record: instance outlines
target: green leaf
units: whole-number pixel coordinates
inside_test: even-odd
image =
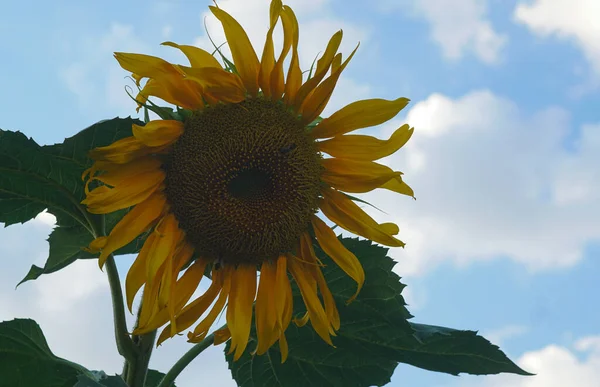
[[[60,387],[75,385],[78,374],[85,374],[92,375],[86,369],[81,366],[55,356],[51,351],[38,324],[34,321],[29,319],[15,319],[0,323],[0,387],[29,386]]]
[[[43,268],[33,265],[30,270],[17,286],[25,282],[39,278],[43,274],[47,274],[55,272],[69,265],[78,259],[89,258],[95,258],[95,255],[85,252],[81,248],[90,244],[93,238],[89,231],[79,226],[72,227],[56,227],[50,235],[48,239],[49,245],[49,256]]]
[[[387,250],[368,241],[346,238],[340,238],[345,247],[355,254],[363,266],[366,278],[363,288],[354,302],[346,306],[345,301],[355,292],[356,284],[315,245],[315,251],[325,265],[323,272],[340,312],[341,328],[332,339],[336,348],[331,347],[318,337],[309,324],[299,329],[292,323],[286,332],[289,348],[288,360],[282,365],[278,345],[271,347],[264,356],[254,356],[250,353],[256,348],[256,333],[253,326],[248,348],[238,361],[234,363],[232,355],[226,355],[233,376],[239,386],[291,386],[324,385],[360,386],[383,385],[388,383],[398,361],[422,368],[456,375],[460,373],[491,374],[506,372],[529,375],[512,362],[498,348],[473,332],[409,323],[411,316],[400,293],[404,287],[399,278],[392,270],[394,263],[392,259],[386,256]],[[302,315],[305,309],[297,288],[293,285],[295,315]]]
[[[157,387],[161,380],[164,378],[165,374],[156,370],[149,369],[146,378],[145,387]],[[168,387],[175,387],[177,386],[173,383]]]
[[[78,224],[88,226],[85,209],[80,204],[84,193],[81,181],[81,169],[71,162],[46,153],[40,146],[20,132],[0,131],[0,221],[8,225],[16,223],[22,223],[31,219],[46,208],[63,224],[67,226]]]
[[[88,157],[89,151],[94,148],[109,145],[115,141],[132,135],[132,124],[144,125],[141,121],[128,118],[122,119],[116,118],[99,122],[68,138],[62,143],[41,147],[21,133],[15,132],[0,131],[0,222],[4,222],[8,225],[29,220],[45,209],[57,216],[57,226],[49,237],[49,256],[43,268],[33,265],[20,283],[36,279],[43,274],[51,273],[66,267],[76,260],[97,257],[82,250],[93,240],[90,223],[101,224],[103,215],[90,215],[80,203],[84,198],[84,185],[81,179],[82,173],[91,166],[93,161]],[[139,252],[146,235],[142,235],[126,246],[115,252],[116,255]],[[129,210],[123,210],[104,216],[108,232]]]
[[[343,244],[357,255],[364,267],[366,279],[362,290],[354,302],[347,306],[345,301],[354,294],[357,285],[317,247],[316,252],[325,265],[323,272],[338,306],[342,325],[333,341],[336,348],[331,347],[318,337],[310,325],[299,328],[292,323],[286,332],[290,351],[287,361],[282,365],[278,345],[273,346],[262,356],[251,356],[256,344],[256,334],[253,327],[249,347],[236,363],[230,354],[227,358],[232,374],[239,386],[298,386],[319,385],[362,386],[383,385],[389,382],[398,361],[381,356],[378,344],[386,341],[391,331],[412,338],[413,331],[406,320],[411,317],[405,306],[404,300],[400,293],[404,287],[399,278],[391,269],[395,264],[391,258],[386,257],[387,249],[374,245],[367,241],[345,238]],[[297,316],[306,310],[298,290],[294,285],[294,311]]]
[[[418,343],[413,348],[408,350],[397,348],[397,359],[402,362],[416,366],[424,369],[452,374],[467,373],[477,375],[497,374],[503,372],[525,375],[532,375],[519,367],[514,363],[496,346],[475,332],[421,324],[411,323]]]

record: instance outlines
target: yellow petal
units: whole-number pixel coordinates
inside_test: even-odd
[[[245,95],[244,86],[241,82],[239,76],[221,69],[211,67],[199,68],[194,68],[183,66],[179,66],[189,79],[198,82],[202,87],[205,94],[209,94],[218,100],[230,103],[236,103],[245,99]]]
[[[152,153],[156,151],[156,148],[148,147],[134,137],[132,136],[115,141],[110,146],[100,147],[93,149],[89,152],[89,156],[92,160],[122,164],[127,163],[135,159]]]
[[[347,274],[357,283],[357,292],[347,301],[348,303],[355,299],[363,285],[365,278],[365,273],[360,263],[354,254],[345,248],[336,236],[332,229],[324,222],[316,216],[312,216],[312,223],[318,243],[326,254]]]
[[[270,6],[270,27],[267,34],[263,51],[258,78],[259,85],[262,90],[265,97],[271,97],[271,73],[275,65],[275,60],[273,40],[273,32],[282,10],[282,4],[281,0],[272,0]]]
[[[348,231],[387,246],[398,247],[404,246],[404,243],[380,229],[379,225],[353,202],[341,193],[329,189],[323,191],[324,199],[320,204],[320,208],[327,217],[332,221]]]
[[[341,30],[332,36],[322,57],[317,62],[317,67],[313,77],[305,82],[300,88],[295,96],[294,105],[295,110],[298,111],[305,99],[317,86],[325,76],[327,73],[339,46],[340,46],[343,34]]]
[[[299,110],[302,117],[301,121],[305,124],[309,123],[319,116],[326,106],[334,90],[338,80],[341,74],[354,55],[359,46],[357,46],[350,55],[336,71],[319,85],[316,88],[306,99]]]
[[[347,157],[356,160],[373,161],[391,155],[405,145],[412,135],[414,129],[405,124],[395,131],[388,140],[381,140],[372,136],[360,135],[343,135],[334,137],[324,141],[318,142],[318,147],[320,151],[327,153],[335,157]]]
[[[414,192],[399,176],[392,179],[382,185],[381,188],[387,189],[404,195],[410,196],[414,198]]]
[[[283,42],[281,54],[275,64],[270,76],[271,94],[273,100],[277,101],[281,99],[285,89],[285,83],[283,65],[286,57],[290,50],[292,43],[294,31],[294,27],[293,23],[290,19],[290,16],[285,13],[288,12],[281,8],[280,12],[283,28]],[[296,61],[297,63],[297,56]]]
[[[95,239],[91,242],[87,248],[83,248],[81,249],[85,251],[94,254],[99,253],[106,244],[108,239],[108,237],[104,236],[102,236]]]
[[[146,272],[147,284],[160,280],[157,274],[159,270],[168,259],[174,255],[176,246],[183,237],[183,233],[179,227],[178,223],[173,214],[169,213],[158,224],[154,231],[157,237],[154,241],[152,248],[146,260]]]
[[[160,281],[155,281],[151,284],[147,283],[144,290],[142,295],[142,299],[138,321],[139,327],[134,330],[134,334],[140,334],[140,330],[144,328],[148,321],[150,321],[153,317],[158,311],[158,299],[160,287]],[[165,268],[162,266],[156,276],[162,276]]]
[[[308,312],[311,323],[317,334],[326,342],[331,345],[333,345],[329,332],[329,321],[321,302],[318,297],[316,287],[311,284],[310,281],[309,276],[302,263],[295,259],[296,258],[291,256],[288,260],[288,267],[300,291]]]
[[[337,158],[328,158],[321,161],[325,169],[321,177],[323,181],[333,187],[343,191],[355,193],[362,193],[367,192],[382,186],[386,182],[393,178],[401,175],[401,173],[393,171],[389,167],[369,161],[361,161]]]
[[[201,94],[198,91],[189,81],[185,79],[179,70],[172,64],[160,58],[141,54],[126,53],[116,52],[115,57],[123,68],[140,76],[152,79],[166,89],[165,95],[173,99],[166,101],[189,109],[200,109],[204,104]]]
[[[214,341],[214,345],[219,345],[225,342],[231,338],[231,334],[228,328],[224,326],[224,328],[216,330],[214,333],[215,337]]]
[[[132,128],[133,134],[136,139],[148,146],[155,147],[173,144],[182,135],[184,126],[182,122],[171,120],[156,120],[148,122],[145,126],[139,126],[133,123]]]
[[[145,284],[146,280],[145,270],[146,266],[146,259],[156,237],[156,233],[151,233],[145,241],[141,249],[129,270],[128,271],[125,284],[127,304],[129,311],[132,312],[133,301],[140,288]]]
[[[161,43],[163,45],[173,47],[178,49],[182,51],[184,55],[188,58],[191,66],[199,68],[204,67],[212,67],[221,69],[222,67],[215,57],[208,52],[200,48],[194,46],[186,45],[180,45],[169,41]]]
[[[91,177],[86,184],[86,193],[88,196],[90,192],[87,186],[93,181],[100,181],[107,185],[117,188],[122,188],[131,185],[132,182],[139,182],[144,179],[149,178],[161,170],[162,162],[156,158],[150,157],[143,157],[122,165],[114,164],[107,164],[104,168],[103,172],[99,175]]]
[[[138,236],[150,228],[155,221],[160,215],[166,202],[166,197],[162,194],[158,193],[151,196],[147,199],[136,206],[123,217],[114,227],[110,233],[101,254],[99,258],[99,265],[102,267],[109,255],[118,249],[128,244]]]
[[[275,297],[280,296],[275,293],[275,283],[277,270],[276,265],[266,260],[261,267],[260,278],[255,307],[255,322],[257,338],[257,345],[256,352],[259,356],[263,354],[279,339],[279,333],[277,330],[277,311],[274,304]]]
[[[139,111],[143,104],[145,104],[149,97],[157,97],[171,104],[187,107],[185,103],[182,103],[172,91],[175,86],[170,86],[163,81],[161,82],[154,79],[149,79],[136,97],[136,101],[138,102],[138,106],[135,110]],[[186,87],[193,89],[195,94],[200,96],[204,94],[201,86],[187,79],[180,81],[186,84]],[[201,110],[204,105],[203,104],[195,106],[195,109]]]
[[[277,260],[277,264],[275,284],[275,308],[277,312],[277,317],[278,325],[282,333],[287,329],[291,321],[293,309],[293,302],[292,291],[287,272],[287,258],[285,255],[281,255]]]
[[[342,63],[342,55],[343,54],[340,53],[336,54],[332,62],[331,69],[331,74],[333,74],[338,71]]]
[[[233,271],[231,289],[229,297],[229,303],[227,307],[227,322],[231,335],[231,342],[230,353],[235,352],[233,361],[237,361],[243,353],[247,345],[250,332],[252,315],[252,308],[256,293],[256,270],[254,266],[241,265]]]
[[[228,297],[229,296],[232,283],[232,277],[231,270],[224,267],[222,277],[222,288],[219,297],[208,314],[195,328],[193,332],[188,332],[188,342],[201,342],[206,336],[210,328],[216,319],[222,312]],[[214,276],[214,270],[213,272],[213,278]]]
[[[287,106],[291,106],[294,104],[297,93],[302,84],[302,73],[299,62],[298,50],[299,36],[299,26],[295,15],[292,9],[288,6],[284,6],[281,14],[284,31],[288,31],[291,36],[292,42],[292,55],[285,85],[284,104]]]
[[[128,185],[122,185],[117,188],[109,188],[106,186],[101,186],[88,193],[85,200],[81,203],[86,205],[89,212],[96,214],[104,214],[131,207],[142,202],[159,189],[163,183],[165,175],[161,169],[156,171],[148,172],[140,175]]]
[[[172,293],[174,296],[170,301],[168,308],[162,308],[146,326],[141,332],[146,332],[154,330],[165,324],[170,320],[171,336],[182,330],[177,327],[176,315],[180,312],[197,288],[202,279],[207,262],[199,258],[186,270],[179,280],[175,281],[175,287]]]
[[[333,137],[353,131],[357,129],[369,127],[381,124],[391,119],[395,116],[409,103],[409,99],[405,98],[399,98],[392,101],[380,99],[372,99],[357,101],[350,104],[341,109],[319,123],[311,132],[311,136],[316,139]]]
[[[221,291],[221,295],[218,299],[222,301],[221,307],[221,311],[225,303],[228,293],[228,288],[226,292],[222,292],[223,285],[224,285],[221,271],[213,271],[213,276],[211,284],[204,294],[197,298],[183,309],[176,317],[177,331],[180,332],[190,327],[200,318],[213,302],[217,296]],[[171,330],[171,324],[169,324],[162,331],[156,344],[159,345],[168,338],[173,336]]]
[[[311,269],[313,278],[315,278],[323,299],[326,313],[330,324],[330,334],[335,334],[334,331],[340,329],[340,317],[333,296],[330,291],[321,270],[318,266],[314,265]],[[302,258],[310,262],[317,263],[318,259],[315,254],[314,251],[311,238],[308,233],[304,233],[301,238],[300,251]]]
[[[279,341],[281,356],[281,362],[282,364],[286,361],[288,356],[289,350],[288,344],[284,333],[283,332],[279,340]]]
[[[257,96],[258,92],[258,83],[259,63],[258,58],[254,50],[246,33],[240,24],[231,16],[226,12],[214,6],[209,6],[210,10],[220,21],[223,27],[227,41],[231,51],[234,64],[248,92],[252,96]]]

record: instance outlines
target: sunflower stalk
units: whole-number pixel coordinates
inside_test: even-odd
[[[113,310],[113,314],[115,335],[115,339],[118,351],[125,359],[127,363],[131,361],[135,358],[135,347],[128,332],[125,313],[124,298],[118,271],[113,255],[110,254],[105,264],[111,295]],[[105,224],[105,217],[101,215],[99,226],[90,220],[90,224],[95,238],[100,235],[106,235]]]
[[[157,387],[171,387],[181,372],[201,353],[214,343],[215,336],[213,332],[211,334],[205,337],[201,342],[196,344],[177,361],[167,373],[160,382]],[[220,330],[226,327],[226,325],[224,325],[216,330]]]

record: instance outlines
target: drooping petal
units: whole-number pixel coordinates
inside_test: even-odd
[[[222,270],[217,271],[213,271],[213,276],[211,284],[206,292],[182,309],[180,313],[176,316],[177,331],[180,332],[192,326],[205,312],[221,292],[224,286]],[[158,338],[157,345],[159,345],[168,338],[174,336],[171,331],[171,324],[168,324],[163,330]],[[221,303],[221,311],[225,303],[229,291],[227,288],[227,292],[222,293],[219,300],[224,296],[224,298]],[[217,305],[215,305],[214,310]]]
[[[276,265],[266,260],[261,267],[259,283],[255,306],[255,322],[257,338],[257,344],[256,353],[260,355],[264,354],[277,340],[279,336],[277,328],[277,311],[274,307],[274,298],[278,296],[275,292],[275,283],[277,270]]]
[[[238,360],[243,353],[247,345],[250,332],[252,316],[252,308],[256,293],[256,270],[254,266],[241,265],[234,269],[232,276],[232,281],[226,317],[228,326],[231,333],[231,345],[229,353],[234,353],[234,361]]]
[[[223,328],[219,329],[214,332],[215,337],[214,340],[214,345],[218,345],[223,343],[230,339],[231,338],[231,334],[227,326]]]
[[[263,51],[258,78],[260,88],[261,88],[265,97],[271,97],[271,73],[275,65],[275,60],[273,40],[273,33],[281,12],[282,10],[282,4],[281,0],[272,0],[270,6],[270,27],[267,34]]]
[[[317,264],[319,261],[314,251],[311,239],[308,233],[304,233],[301,238],[300,249],[300,253],[303,259],[313,264],[311,270],[313,276],[316,280],[318,287],[324,302],[324,305],[327,316],[330,323],[330,334],[335,335],[335,330],[340,329],[340,317],[333,297],[320,268]]]
[[[368,192],[382,186],[386,182],[393,178],[401,175],[401,173],[393,171],[389,167],[369,161],[361,161],[337,158],[328,158],[320,161],[325,169],[322,174],[322,180],[333,187],[343,191],[355,193],[361,193]]]
[[[317,294],[316,286],[314,286],[309,282],[311,281],[310,276],[302,263],[297,260],[294,256],[289,256],[288,261],[288,268],[300,290],[302,297],[307,309],[312,326],[320,337],[326,342],[331,345],[333,345],[330,335],[329,321],[322,304]]]
[[[360,291],[365,279],[365,273],[360,263],[354,254],[345,248],[336,236],[332,229],[328,227],[326,223],[316,216],[312,216],[312,223],[318,243],[326,254],[347,274],[357,283],[357,292],[347,301],[348,303],[354,300]]]
[[[125,284],[127,305],[130,312],[132,312],[133,301],[138,291],[146,283],[146,260],[149,252],[153,245],[156,234],[152,232],[147,238],[132,265],[128,271]]]
[[[277,317],[278,325],[282,333],[285,332],[291,321],[293,309],[293,301],[291,285],[287,273],[287,258],[285,255],[281,255],[277,260],[277,264],[275,284],[275,308],[277,312]]]
[[[341,74],[354,55],[359,46],[357,46],[350,55],[332,75],[326,79],[307,97],[298,112],[302,115],[301,123],[307,124],[311,122],[320,115],[326,106],[334,90],[338,80]]]
[[[327,153],[335,157],[346,157],[356,160],[373,161],[391,155],[405,145],[412,135],[414,129],[405,124],[395,131],[388,140],[381,140],[372,136],[360,135],[340,135],[324,141],[318,142],[318,147],[320,151]]]
[[[313,77],[306,81],[299,89],[295,97],[294,106],[295,110],[298,111],[304,102],[305,98],[312,92],[326,75],[341,43],[343,34],[341,29],[332,36],[322,57],[317,62],[317,67]]]
[[[176,245],[180,242],[183,237],[183,233],[179,226],[174,214],[169,213],[159,222],[154,231],[157,236],[154,241],[152,248],[146,260],[146,272],[147,284],[157,281],[159,277],[156,274],[158,271],[168,259],[174,255]]]
[[[132,125],[132,129],[134,137],[145,145],[153,147],[157,147],[174,143],[182,134],[184,126],[182,122],[173,120],[153,120],[142,126],[134,124]]]
[[[115,164],[103,166],[103,171],[101,174],[94,176],[90,176],[90,178],[86,184],[86,188],[92,181],[100,181],[107,185],[117,188],[123,188],[123,186],[127,186],[145,179],[159,171],[161,168],[162,162],[156,158],[150,157],[143,157],[122,165]],[[89,188],[85,193],[89,195]]]
[[[233,61],[246,89],[251,96],[256,96],[258,93],[258,84],[259,62],[255,51],[246,33],[240,24],[231,16],[226,12],[217,7],[209,6],[210,10],[219,20],[223,27],[227,41],[231,51]]]
[[[342,194],[333,190],[329,189],[323,191],[324,198],[319,207],[329,219],[341,227],[353,233],[387,246],[396,247],[404,246],[404,243],[392,236],[384,232],[377,223],[353,202]]]
[[[399,176],[390,180],[382,185],[381,188],[387,189],[404,195],[410,196],[414,198],[414,192],[411,187],[410,187],[402,180],[400,176]]]
[[[173,42],[168,41],[161,44],[163,45],[173,47],[181,50],[188,59],[190,63],[191,67],[199,68],[206,67],[212,67],[221,69],[222,67],[216,58],[208,52],[202,49],[195,46],[185,45],[180,45]]]
[[[232,269],[226,267],[220,270],[223,270],[222,277],[222,283],[223,283],[220,295],[209,313],[195,328],[193,332],[188,332],[188,342],[200,342],[205,338],[214,322],[221,313],[229,296],[232,283]],[[213,275],[214,277],[214,270]]]
[[[161,214],[166,202],[165,196],[161,193],[156,193],[137,205],[120,220],[111,231],[102,250],[98,264],[102,267],[109,255],[118,249],[126,245],[151,227]]]
[[[353,131],[357,129],[369,127],[381,124],[391,119],[395,116],[409,103],[409,99],[405,98],[399,98],[392,101],[381,99],[372,99],[357,101],[350,104],[341,109],[319,123],[311,132],[311,136],[316,139],[333,137]]]
[[[292,38],[292,57],[290,63],[286,81],[285,84],[284,104],[287,106],[291,106],[294,104],[297,93],[302,84],[302,73],[299,62],[298,50],[299,36],[299,26],[295,15],[292,9],[288,6],[284,6],[281,16],[285,31],[287,25],[287,30],[289,30]]]

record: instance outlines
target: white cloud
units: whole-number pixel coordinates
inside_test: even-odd
[[[385,8],[397,8],[411,12],[414,17],[425,19],[431,26],[431,38],[441,46],[444,56],[451,60],[457,60],[462,58],[468,53],[472,53],[483,62],[491,64],[499,61],[502,50],[508,40],[507,36],[495,31],[488,17],[487,0],[402,0],[398,1],[388,0],[383,2]]]
[[[460,266],[473,261],[506,257],[522,264],[532,271],[572,266],[580,260],[586,244],[600,238],[599,173],[596,167],[600,162],[600,133],[595,126],[584,126],[580,146],[575,153],[565,150],[563,142],[569,130],[569,114],[562,109],[551,107],[533,114],[524,114],[515,104],[488,91],[475,91],[455,100],[435,93],[409,110],[406,121],[416,128],[414,136],[402,150],[383,161],[404,172],[406,181],[416,190],[416,202],[381,189],[366,197],[391,215],[400,228],[400,236],[407,244],[405,249],[390,249],[391,253],[399,263],[396,267],[401,275],[419,274],[446,260]],[[382,129],[383,138],[405,121],[398,120]],[[380,220],[390,220],[390,216],[371,211]]]
[[[524,24],[538,36],[546,37],[554,35],[561,39],[573,41],[583,52],[590,63],[596,75],[600,77],[600,25],[598,21],[600,14],[600,3],[596,0],[537,0],[524,4],[520,4],[515,8],[514,17],[516,21]]]
[[[465,387],[469,386],[486,387],[563,387],[567,386],[586,387],[597,387],[600,379],[600,336],[582,338],[575,346],[574,350],[569,348],[553,344],[546,346],[541,349],[525,353],[516,361],[522,368],[537,375],[528,377],[504,374],[483,379],[478,378],[477,382],[471,384],[474,378],[468,376],[464,377],[465,383],[460,385]],[[579,342],[594,343],[594,345],[581,349]]]

